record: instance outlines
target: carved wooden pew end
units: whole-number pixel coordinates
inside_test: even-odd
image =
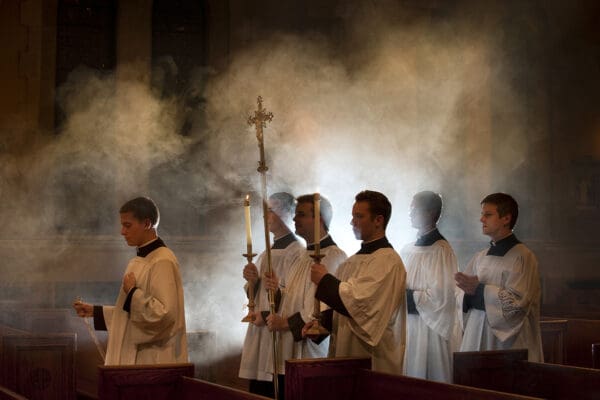
[[[75,376],[74,372],[75,334],[28,334],[12,333],[0,335],[0,354],[2,361],[0,368],[0,384],[8,389],[28,398],[46,398],[75,399]]]

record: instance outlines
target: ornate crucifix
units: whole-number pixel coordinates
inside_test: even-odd
[[[265,160],[264,149],[263,128],[265,128],[267,122],[271,122],[273,118],[273,114],[271,112],[267,112],[263,107],[262,101],[262,97],[258,95],[257,101],[258,109],[254,111],[254,116],[250,116],[247,121],[249,125],[254,125],[255,127],[258,144],[260,151],[260,157],[259,166],[257,170],[262,174],[265,181],[264,187],[266,191],[266,179],[265,174],[268,169]]]

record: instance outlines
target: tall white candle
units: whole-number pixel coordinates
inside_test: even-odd
[[[315,250],[318,252],[320,249],[320,194],[315,192],[314,197],[314,236]]]
[[[245,199],[244,204],[245,221],[246,235],[246,239],[248,248],[250,249],[252,245],[251,219],[250,208],[249,194],[248,194]]]

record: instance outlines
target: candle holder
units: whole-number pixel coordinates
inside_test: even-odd
[[[315,298],[313,314],[313,324],[306,332],[306,336],[312,339],[316,339],[321,336],[326,335],[330,333],[326,328],[322,326],[321,321],[321,315],[320,306],[321,302]],[[320,254],[320,248],[316,246],[316,252],[310,256],[316,264],[319,264],[324,256]]]
[[[248,314],[240,322],[249,323],[255,321],[254,310],[255,306],[254,297],[255,297],[254,292],[254,283],[248,281],[248,293],[249,301],[247,306],[248,308]],[[247,259],[248,263],[251,263],[253,259],[257,254],[252,252],[251,248],[249,248],[247,253],[242,254],[243,257]]]

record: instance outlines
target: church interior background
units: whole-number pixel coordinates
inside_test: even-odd
[[[188,331],[197,336],[190,347],[202,377],[238,387],[237,364],[245,327],[239,320],[245,315],[242,271],[245,242],[242,204],[246,193],[251,195],[256,250],[263,250],[256,137],[246,122],[260,95],[275,118],[265,129],[269,191],[290,190],[296,195],[320,191],[335,207],[331,233],[348,255],[359,249],[348,224],[354,194],[367,188],[385,192],[395,207],[387,234],[396,249],[415,238],[407,213],[412,193],[427,189],[441,192],[445,203],[440,229],[456,250],[461,268],[486,241],[479,228],[479,200],[496,190],[513,194],[521,206],[516,233],[538,256],[543,289],[543,316],[600,319],[600,240],[596,230],[600,222],[600,8],[598,1],[533,0],[513,2],[461,0],[307,1],[239,0],[0,0],[0,34],[3,44],[0,65],[0,324],[42,331],[70,330],[78,332],[78,379],[94,381],[97,355],[88,333],[68,307],[77,295],[96,303],[113,303],[125,264],[132,253],[119,235],[117,207],[132,196],[149,195],[162,209],[159,233],[180,259],[185,289]]]

